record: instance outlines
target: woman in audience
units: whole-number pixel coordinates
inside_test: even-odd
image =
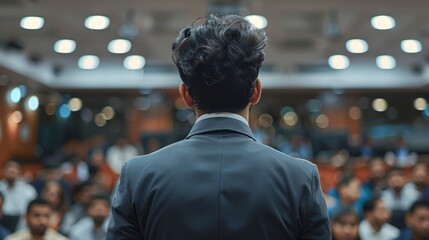
[[[49,227],[59,232],[63,217],[68,207],[68,203],[64,193],[64,191],[61,185],[58,181],[51,180],[46,182],[43,189],[41,193],[41,197],[47,201],[52,208],[52,212],[49,219]]]

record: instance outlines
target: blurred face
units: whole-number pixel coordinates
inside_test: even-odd
[[[14,162],[9,162],[5,165],[3,175],[5,179],[9,182],[14,182],[18,177],[20,173],[20,168],[19,164],[18,164]]]
[[[429,208],[425,207],[419,207],[415,209],[414,213],[409,213],[407,216],[407,223],[408,225],[411,229],[413,233],[416,237],[425,238],[429,237]]]
[[[95,187],[93,186],[88,186],[84,188],[77,194],[77,201],[83,204],[83,205],[87,205],[92,197],[93,196],[95,195],[96,191]]]
[[[389,176],[387,183],[388,183],[388,186],[396,191],[400,191],[404,185],[405,184],[405,180],[401,172],[392,172]]]
[[[92,162],[95,166],[99,166],[103,164],[104,162],[104,155],[103,151],[99,150],[96,150],[92,155]]]
[[[350,185],[343,186],[340,191],[342,201],[343,200],[349,202],[353,202],[357,200],[360,196],[360,191],[361,183],[359,179],[355,178],[348,184]]]
[[[418,185],[426,185],[427,173],[427,167],[424,165],[418,165],[414,168],[412,178],[413,182],[417,184]]]
[[[60,205],[61,201],[61,187],[58,183],[54,182],[48,182],[43,190],[42,195],[42,196],[45,200],[49,202],[51,206],[55,207]]]
[[[88,209],[88,215],[93,219],[95,224],[97,225],[101,225],[109,215],[109,203],[105,200],[100,200],[94,200]]]
[[[49,219],[51,213],[51,209],[50,206],[46,205],[38,204],[34,204],[31,208],[29,212],[26,216],[26,219],[28,227],[33,236],[43,236],[45,233],[48,227]]]
[[[374,208],[372,212],[369,213],[368,218],[368,219],[370,222],[379,226],[381,226],[390,220],[391,214],[390,210],[387,208],[382,200],[378,200],[380,201],[377,201]]]
[[[351,214],[353,215],[347,215],[343,217],[339,220],[341,221],[333,222],[332,225],[332,234],[334,239],[337,240],[354,240],[358,238],[358,231],[359,227],[358,220],[355,215]]]
[[[385,175],[386,174],[385,167],[384,163],[381,161],[376,161],[371,164],[370,171],[372,178],[378,179],[382,179]]]

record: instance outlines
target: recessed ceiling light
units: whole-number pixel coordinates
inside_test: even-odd
[[[81,57],[80,58],[78,61],[78,66],[82,69],[86,69],[88,70],[97,68],[99,64],[99,59],[97,56],[93,55],[85,55]]]
[[[394,18],[390,16],[384,15],[380,15],[378,16],[374,16],[371,20],[371,24],[375,29],[382,30],[388,30],[393,28],[396,26],[396,22]]]
[[[60,39],[62,40],[58,40],[54,45],[54,51],[58,53],[72,53],[76,48],[76,43],[74,40],[68,39]]]
[[[109,26],[110,22],[109,18],[105,16],[97,15],[93,15],[95,16],[91,16],[87,17],[84,23],[85,27],[89,28],[87,29],[97,30],[101,30],[105,29]]]
[[[264,16],[258,15],[249,15],[244,18],[247,20],[251,23],[257,28],[260,29],[264,29],[267,25],[268,24],[267,20]]]
[[[422,45],[420,42],[420,41],[412,39],[409,39],[401,41],[401,48],[404,52],[409,53],[417,53],[422,51]]]
[[[388,106],[388,104],[386,100],[382,98],[378,98],[374,100],[373,99],[372,105],[373,109],[378,112],[383,112],[387,110]]]
[[[131,70],[135,70],[142,69],[145,65],[145,58],[142,56],[136,55],[132,55],[127,57],[124,59],[124,67]]]
[[[342,55],[334,55],[330,57],[329,56],[328,62],[331,68],[336,69],[344,69],[348,67],[349,65],[349,60],[346,56]]]
[[[42,28],[44,24],[44,20],[42,17],[34,16],[29,16],[22,18],[20,22],[20,26],[25,29],[34,30],[40,29]]]
[[[131,48],[131,43],[129,40],[123,39],[117,39],[110,41],[110,43],[108,45],[108,51],[115,54],[122,54],[128,52]]]
[[[389,55],[381,55],[376,58],[376,65],[381,69],[392,69],[396,67],[396,59]]]
[[[368,51],[368,45],[366,41],[362,39],[351,39],[346,42],[346,47],[349,52],[354,53],[364,53]]]

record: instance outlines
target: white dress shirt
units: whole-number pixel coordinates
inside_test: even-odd
[[[391,240],[396,239],[399,235],[400,234],[400,230],[393,226],[387,223],[384,224],[378,232],[375,232],[375,231],[372,227],[367,220],[364,220],[360,223],[359,228],[359,234],[361,239],[364,240]]]

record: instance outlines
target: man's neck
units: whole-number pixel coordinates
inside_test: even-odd
[[[235,112],[235,114],[237,114],[241,116],[246,119],[247,122],[249,122],[249,118],[250,104],[249,105],[244,108],[244,109],[239,112]],[[195,114],[197,118],[198,118],[203,115],[207,113],[205,112],[195,108]]]

